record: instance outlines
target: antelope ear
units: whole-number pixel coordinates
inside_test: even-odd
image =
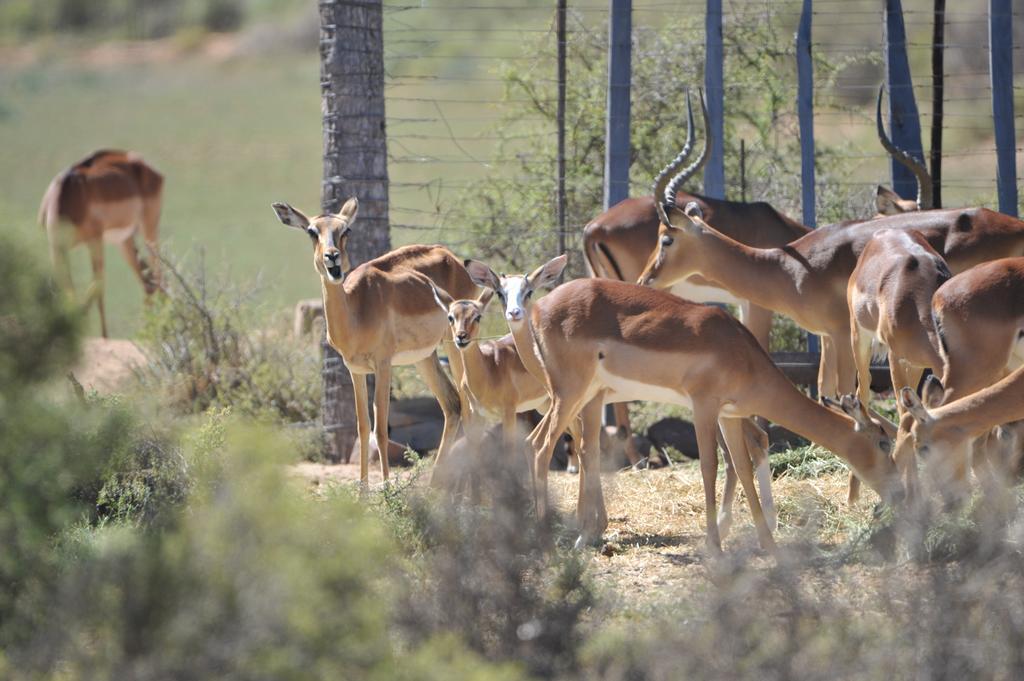
[[[929,408],[934,408],[941,405],[945,396],[945,390],[939,378],[932,374],[925,381],[922,392],[924,404]]]
[[[914,391],[908,387],[904,387],[900,390],[899,399],[901,406],[919,423],[929,423],[932,419],[926,409]]]
[[[310,225],[310,220],[306,215],[297,209],[286,203],[280,203],[274,202],[272,206],[279,220],[284,224],[305,231],[309,229]]]
[[[562,254],[557,256],[539,268],[529,275],[528,280],[534,289],[551,287],[555,284],[567,265],[567,254]]]
[[[485,286],[477,298],[481,313],[484,311],[494,296],[494,289]]]
[[[356,197],[352,197],[345,203],[335,216],[350,223],[355,220],[358,210],[358,200]]]
[[[463,263],[472,280],[476,285],[492,289],[496,291],[501,289],[500,278],[490,267],[483,263],[472,259],[467,259]]]
[[[432,290],[433,296],[436,303],[446,315],[449,314],[450,305],[452,304],[453,300],[450,294],[436,286],[432,280],[426,279]]]
[[[875,203],[877,212],[882,215],[895,215],[904,212],[899,201],[903,200],[896,192],[882,185],[877,185],[875,195]]]

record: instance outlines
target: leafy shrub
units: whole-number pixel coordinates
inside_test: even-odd
[[[242,25],[244,18],[244,8],[239,0],[207,0],[203,16],[203,25],[211,31],[224,32],[235,30]]]
[[[140,374],[143,383],[164,396],[178,413],[198,413],[213,407],[229,407],[239,415],[290,422],[309,422],[319,417],[321,396],[320,357],[308,342],[293,342],[283,322],[261,330],[262,320],[255,303],[259,285],[241,286],[224,280],[209,286],[202,257],[191,269],[184,269],[171,262],[164,263],[170,275],[166,285],[167,295],[159,298],[147,308],[141,339],[150,361]]]
[[[87,490],[93,485],[96,470],[101,467],[112,449],[119,447],[124,440],[127,423],[123,418],[90,412],[75,403],[62,408],[39,397],[44,382],[59,375],[75,359],[78,345],[78,316],[69,312],[48,281],[32,253],[6,235],[0,234],[0,327],[0,527],[0,650],[25,639],[33,624],[41,620],[39,605],[58,578],[58,562],[51,545],[55,534],[89,509]]]
[[[472,183],[445,219],[471,225],[473,255],[520,272],[550,257],[556,250],[555,151],[549,134],[556,121],[555,82],[524,61],[502,66],[509,113],[493,131],[500,138],[498,170]],[[746,141],[746,200],[765,200],[789,215],[799,215],[800,176],[799,145],[795,116],[796,84],[791,72],[796,54],[791,32],[782,28],[784,21],[773,20],[771,7],[761,13],[754,11],[731,14],[723,29],[729,94],[724,140],[714,140],[725,147],[727,195],[735,199],[741,195],[739,160],[741,139]],[[636,28],[633,46],[630,179],[632,196],[648,194],[655,175],[679,151],[685,135],[685,89],[702,83],[703,42],[680,37],[704,35],[700,14],[677,13],[656,28]],[[583,226],[601,212],[604,159],[607,29],[580,22],[567,43],[567,56],[573,76],[568,82],[566,122],[567,194],[568,251],[576,252]],[[852,194],[840,181],[844,179],[836,148],[819,142],[816,151],[820,223],[867,214],[870,199],[863,190]],[[819,50],[813,52],[817,99],[826,100],[832,82],[844,68],[865,57],[834,58]],[[523,49],[527,55],[554,54],[554,34],[546,34]],[[570,260],[571,277],[584,274],[583,262]],[[698,180],[691,180],[690,190],[699,190]],[[784,347],[796,344],[786,337]]]
[[[471,650],[492,662],[520,662],[535,678],[560,678],[577,667],[576,656],[582,641],[582,618],[595,602],[580,555],[554,548],[554,527],[537,522],[532,513],[532,492],[528,492],[516,468],[505,463],[507,457],[489,455],[482,453],[481,488],[490,491],[489,503],[479,507],[436,502],[407,486],[401,504],[385,496],[388,524],[402,529],[411,574],[399,598],[398,625],[411,642],[423,642],[439,636],[455,636]]]

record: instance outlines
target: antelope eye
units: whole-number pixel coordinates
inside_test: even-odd
[[[662,246],[670,246],[674,243],[674,239],[672,236],[665,234],[667,235],[662,236],[661,241]]]
[[[455,319],[453,315],[448,315],[448,319],[449,323],[454,323],[455,321]]]
[[[892,443],[887,439],[880,442],[880,447],[885,454],[890,454],[892,450]]]
[[[525,299],[529,300],[531,297],[533,293],[533,290],[531,290],[527,292],[525,296]]]
[[[477,315],[474,320],[474,323],[479,324],[482,318],[482,316],[481,315]]]

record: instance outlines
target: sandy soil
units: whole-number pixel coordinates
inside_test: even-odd
[[[703,491],[698,465],[691,463],[662,469],[632,470],[601,475],[610,522],[604,537],[606,544],[590,553],[590,574],[605,597],[620,600],[620,610],[634,612],[664,607],[667,593],[680,597],[713,588],[716,576],[704,548],[705,516]],[[837,473],[799,481],[782,476],[772,484],[780,520],[775,536],[780,545],[799,541],[806,528],[816,525],[815,540],[824,549],[834,547],[847,538],[847,522],[868,520],[876,497],[869,492],[853,509],[846,506],[847,474]],[[738,556],[756,568],[768,568],[772,559],[760,551],[744,495],[739,491],[734,506],[734,527],[724,543],[725,553]],[[303,463],[290,467],[290,474],[308,480],[312,489],[358,481],[358,462],[338,465]],[[548,476],[553,503],[565,514],[571,516],[575,508],[579,476],[553,471]],[[877,569],[854,562],[837,568],[827,576],[831,584],[838,580],[854,585],[870,578]],[[370,465],[370,486],[381,483],[377,462]],[[720,477],[718,489],[720,499],[723,481]]]
[[[83,342],[81,358],[72,371],[77,379],[87,391],[92,390],[102,393],[114,392],[124,387],[133,377],[133,369],[145,362],[145,356],[139,347],[131,340],[119,339],[89,338]]]

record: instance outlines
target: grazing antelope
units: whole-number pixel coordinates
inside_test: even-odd
[[[787,380],[746,328],[725,311],[684,300],[668,293],[596,277],[568,282],[524,310],[525,302],[536,287],[554,282],[563,264],[554,260],[527,277],[501,278],[484,265],[470,261],[466,266],[474,280],[501,287],[508,318],[524,319],[536,350],[534,359],[544,371],[552,406],[533,434],[535,487],[539,513],[546,509],[546,468],[557,436],[577,414],[582,414],[581,483],[578,514],[584,539],[598,538],[607,526],[599,477],[591,474],[600,454],[594,434],[599,431],[601,404],[643,399],[688,406],[693,410],[705,490],[708,546],[720,550],[715,488],[717,472],[716,432],[721,427],[738,478],[746,494],[762,547],[775,546],[755,488],[751,447],[744,429],[744,418],[760,415],[831,448],[847,460],[887,501],[895,498],[899,487],[888,451],[892,443],[880,428],[870,433],[858,431],[852,419],[809,400]]]
[[[699,157],[690,165],[683,167],[691,155],[695,141],[693,112],[690,97],[687,91],[687,137],[685,147],[672,163],[661,172],[670,179],[665,191],[673,194],[679,205],[692,201],[697,203],[712,222],[725,234],[742,243],[763,248],[780,247],[808,233],[811,229],[781,213],[766,202],[740,202],[721,200],[690,193],[680,188],[704,166],[713,142],[703,93],[699,98],[703,116],[705,145]],[[659,219],[654,196],[625,199],[590,221],[584,229],[583,250],[591,276],[635,283],[657,245]],[[769,347],[772,312],[734,294],[696,273],[674,284],[670,290],[679,297],[697,302],[734,304],[738,307],[741,319],[765,350]],[[626,404],[615,407],[616,423],[626,430],[628,444],[629,422]],[[635,456],[630,443],[627,453]]]
[[[822,335],[822,356],[818,381],[819,395],[833,395],[854,392],[856,369],[850,344],[850,316],[846,299],[847,287],[861,253],[874,234],[885,229],[918,230],[935,251],[944,257],[953,274],[983,262],[1007,256],[1024,255],[1024,221],[983,208],[919,211],[865,221],[821,227],[782,248],[761,249],[742,244],[718,232],[702,218],[696,204],[688,217],[674,211],[675,223],[668,223],[667,211],[674,208],[674,198],[664,193],[667,181],[664,177],[655,189],[666,200],[657,206],[661,217],[659,244],[638,281],[665,289],[697,271],[752,302],[786,315],[807,330]]]
[[[960,399],[993,384],[1024,363],[1024,263],[1024,256],[983,263],[951,278],[934,293],[931,302],[931,313],[939,340],[941,360],[941,381],[926,382],[928,406],[938,406]],[[983,474],[989,449],[999,449],[999,441],[984,436],[972,444],[971,454],[961,450],[953,451],[954,458],[942,463],[951,469],[952,493],[962,496],[966,493],[968,462],[973,460],[976,473]]]
[[[945,403],[973,393],[993,383],[1024,363],[1024,256],[996,260],[980,264],[950,279],[936,291],[931,301],[932,313],[939,337],[942,357],[942,384],[945,389],[941,401]]]
[[[439,363],[436,348],[449,329],[445,316],[439,312],[433,299],[432,283],[465,298],[476,294],[476,289],[461,262],[444,246],[408,245],[352,268],[346,246],[359,207],[356,198],[349,199],[337,214],[328,214],[310,218],[288,204],[276,203],[272,205],[281,223],[306,232],[313,242],[313,264],[321,279],[328,342],[342,357],[351,374],[356,406],[360,453],[360,481],[365,485],[368,480],[369,426],[367,374],[375,374],[374,431],[379,452],[388,452],[387,430],[392,366],[414,364],[441,406],[444,416],[443,434],[431,478],[433,484],[449,483],[446,458],[460,426],[460,407],[458,394]],[[383,479],[390,477],[387,455],[380,456]]]
[[[67,250],[83,242],[89,249],[93,278],[86,297],[86,308],[94,301],[98,309],[102,337],[108,337],[104,300],[104,242],[117,244],[148,296],[160,287],[158,244],[158,228],[162,198],[163,177],[136,153],[116,150],[99,150],[58,174],[50,183],[43,197],[39,211],[39,221],[46,229],[51,259],[57,281],[69,296],[73,290]],[[152,261],[150,266],[139,256],[134,237],[140,228]]]
[[[450,295],[434,286],[435,301],[446,315],[452,331],[453,341],[462,359],[462,377],[457,386],[462,404],[463,426],[471,442],[480,442],[484,433],[486,416],[496,417],[501,421],[504,452],[511,453],[521,449],[515,414],[533,410],[546,411],[549,403],[544,383],[527,371],[520,357],[511,333],[492,341],[479,341],[482,316],[494,294],[494,289],[485,287],[477,300],[453,300]],[[576,468],[575,455],[570,453],[570,469]],[[574,443],[579,440],[579,433],[574,433]]]
[[[963,459],[971,442],[986,435],[994,428],[1024,419],[1024,367],[1020,367],[997,382],[981,390],[934,407],[926,407],[911,388],[903,388],[900,392],[900,402],[909,415],[902,419],[896,446],[896,456],[911,457],[915,454],[944,461]],[[991,461],[993,473],[1012,480],[1019,464],[1019,449],[1007,448],[1005,459]],[[935,391],[942,392],[942,386],[935,380]]]

